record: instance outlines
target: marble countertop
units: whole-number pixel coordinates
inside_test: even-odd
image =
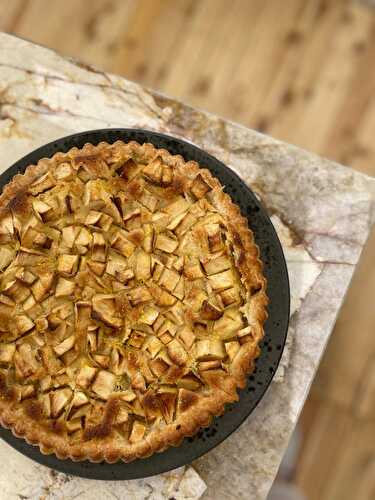
[[[88,499],[95,498],[174,499],[265,499],[273,481],[292,432],[296,424],[353,273],[374,220],[375,180],[302,150],[213,115],[192,108],[114,75],[106,74],[83,64],[61,57],[52,51],[6,34],[0,34],[0,144],[1,172],[33,149],[52,140],[75,132],[106,127],[134,127],[151,129],[184,138],[213,154],[237,172],[259,195],[269,212],[283,245],[291,282],[291,320],[286,349],[274,380],[258,407],[239,429],[222,444],[189,466],[145,480],[110,482],[85,480],[54,472],[25,458],[4,442],[0,442],[0,487],[3,498]]]

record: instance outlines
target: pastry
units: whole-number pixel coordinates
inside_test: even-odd
[[[266,285],[258,250],[246,220],[215,178],[198,164],[148,144],[118,142],[111,144],[87,145],[39,161],[6,185],[0,198],[0,423],[47,454],[54,453],[60,458],[113,462],[145,457],[178,443],[210,423],[213,416],[223,413],[226,403],[238,400],[237,389],[243,387],[258,355],[267,306]]]

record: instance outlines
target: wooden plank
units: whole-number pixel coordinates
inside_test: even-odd
[[[221,113],[232,118],[252,126],[258,121],[258,117],[264,110],[265,103],[274,79],[278,71],[280,62],[285,52],[284,43],[285,38],[290,28],[299,16],[303,6],[302,0],[293,0],[286,2],[263,2],[255,20],[250,23],[247,32],[247,36],[235,69],[227,81],[222,81],[221,97],[222,105]]]
[[[350,411],[332,403],[325,398],[313,394],[302,416],[302,421],[306,420],[304,414],[313,412],[315,416],[310,423],[301,452],[296,471],[296,482],[309,500],[372,500],[375,496],[375,454],[374,450],[375,440],[375,423],[373,419],[365,421],[356,418]],[[306,431],[305,424],[301,427]]]
[[[324,489],[324,493],[320,500],[330,500],[334,499],[347,500],[373,500],[375,497],[375,457],[374,449],[375,445],[375,426],[374,421],[369,421],[365,422],[360,420],[352,419],[346,433],[343,437],[343,445],[340,451],[334,458],[334,465],[332,468],[332,476],[327,482]]]
[[[10,2],[2,2],[1,8],[0,21],[0,30],[7,32],[13,32],[18,29],[18,24],[22,16],[24,15],[27,2],[26,0],[13,0]]]
[[[184,80],[184,84],[180,92],[182,97],[195,106],[206,108],[219,114],[231,117],[235,97],[230,90],[234,78],[241,70],[241,60],[246,48],[250,44],[254,34],[250,26],[249,19],[254,26],[257,25],[264,8],[264,2],[255,1],[251,2],[243,2],[243,0],[238,0],[231,3],[231,8],[227,10],[227,4],[223,3],[224,14],[219,14],[220,25],[215,17],[215,3],[207,14],[213,21],[208,32],[204,32],[204,27],[195,30],[195,40],[189,50],[198,54],[193,63],[193,68],[189,73],[189,77]],[[172,90],[174,85],[174,81],[171,77],[168,87]],[[183,58],[188,56],[187,50]],[[213,44],[211,40],[216,40]]]
[[[179,47],[175,54],[175,59],[173,63],[173,73],[170,73],[164,84],[165,93],[174,95],[185,100],[190,88],[198,67],[203,68],[207,61],[207,43],[217,37],[218,21],[228,14],[228,2],[225,0],[207,0],[203,2],[199,2],[187,26],[183,37],[181,37]]]
[[[355,273],[343,307],[338,318],[334,331],[329,342],[328,347],[315,380],[315,388],[330,399],[347,408],[355,407],[357,393],[363,381],[367,382],[369,375],[367,371],[367,364],[375,353],[374,338],[374,330],[375,322],[373,300],[375,293],[375,268],[373,264],[373,258],[375,250],[375,233],[372,233]]]
[[[354,401],[353,408],[353,413],[361,419],[373,419],[375,422],[375,356],[372,356],[365,365],[363,370],[361,380],[360,380]]]
[[[352,138],[349,144],[349,150],[340,154],[341,159],[347,164],[353,165],[357,169],[368,175],[375,176],[375,145],[374,141],[375,119],[375,101],[374,97],[375,79],[375,72],[369,72],[364,78],[363,85],[356,87],[361,89],[358,93],[356,110],[362,111],[362,115],[358,116],[358,111],[354,115],[353,121],[348,125],[347,129],[343,129],[343,136],[349,136]],[[372,57],[367,59],[367,67],[371,69],[375,56],[375,36],[371,47]],[[345,143],[345,139],[341,139],[341,144]],[[349,107],[348,113],[351,112]],[[357,115],[359,119],[355,119]]]
[[[337,15],[336,11],[322,9],[323,2],[305,2],[302,10],[294,20],[294,23],[290,23],[286,28],[283,40],[284,51],[276,67],[276,71],[263,102],[258,104],[258,115],[255,122],[255,127],[288,141],[295,132],[296,128],[301,126],[299,122],[301,109],[306,105],[307,97],[311,92],[311,86],[316,77],[325,54],[324,48],[332,30],[332,22]],[[289,119],[293,116],[293,120]]]
[[[45,0],[34,0],[28,3],[26,14],[22,18],[17,29],[17,34],[24,37],[55,49],[65,55],[79,58],[88,63],[94,64],[102,69],[108,70],[112,69],[112,57],[117,48],[115,43],[126,28],[126,22],[135,5],[133,0],[114,0],[110,2],[104,2],[100,0],[82,0],[78,2],[71,0],[49,0],[47,9]]]
[[[352,45],[351,58],[354,69],[352,77],[350,87],[346,97],[345,104],[341,109],[336,118],[336,124],[327,135],[324,153],[331,157],[335,158],[343,163],[352,165],[369,174],[374,174],[373,165],[375,147],[373,139],[369,141],[368,136],[371,132],[372,126],[369,122],[374,115],[373,100],[373,91],[375,83],[375,73],[373,69],[373,63],[375,56],[375,11],[363,8],[354,11],[356,22],[365,28]]]
[[[342,105],[345,100],[347,80],[353,68],[347,58],[348,47],[351,43],[351,37],[355,35],[341,21],[343,9],[331,3],[324,16],[315,21],[315,27],[306,43],[298,66],[291,76],[289,86],[281,98],[281,105],[276,112],[276,118],[269,132],[279,137],[289,141],[293,135],[293,142],[302,147],[319,152],[327,133],[332,127],[337,111]]]
[[[137,7],[134,11],[128,24],[128,28],[121,41],[121,48],[115,58],[113,70],[118,73],[124,74],[131,79],[141,81],[147,86],[162,85],[168,73],[174,69],[173,62],[176,58],[175,53],[180,47],[181,36],[189,23],[197,4],[194,0],[181,0],[177,2],[170,0],[159,0],[151,2],[147,0],[142,0],[137,3]]]
[[[327,500],[340,499],[342,497],[326,496],[326,490],[329,485],[337,464],[338,457],[340,456],[345,445],[345,437],[350,424],[350,416],[338,406],[322,398],[316,396],[312,396],[310,403],[312,410],[316,415],[309,424],[307,433],[306,426],[301,426],[305,431],[303,435],[304,444],[297,463],[297,469],[295,477],[296,484],[299,486],[309,500]],[[306,407],[305,412],[309,413],[309,407]]]

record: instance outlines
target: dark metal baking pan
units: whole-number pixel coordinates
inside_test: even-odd
[[[125,142],[134,140],[140,143],[149,142],[160,148],[164,148],[175,154],[181,154],[185,160],[195,160],[208,169],[220,180],[226,191],[240,207],[243,215],[247,217],[264,263],[264,273],[267,279],[267,291],[270,301],[268,308],[268,318],[265,325],[265,336],[261,345],[261,354],[257,361],[254,373],[249,376],[247,387],[239,392],[239,402],[227,405],[226,413],[214,419],[211,425],[197,433],[194,437],[186,438],[179,447],[172,447],[161,453],[157,453],[148,458],[140,459],[127,464],[120,462],[113,464],[84,462],[74,462],[69,459],[61,460],[54,455],[42,455],[38,447],[30,445],[25,441],[16,437],[8,430],[0,427],[0,436],[14,448],[35,461],[61,472],[87,478],[107,480],[121,480],[141,478],[165,472],[190,463],[216,446],[229,436],[250,415],[265,393],[276,371],[285,344],[289,319],[290,297],[288,275],[282,248],[273,226],[266,211],[255,195],[236,173],[212,156],[195,146],[180,139],[151,131],[136,129],[102,129],[75,134],[56,140],[37,149],[18,161],[0,175],[0,189],[9,182],[14,175],[24,171],[28,165],[37,163],[42,157],[50,157],[59,150],[65,152],[75,146],[81,149],[85,143],[97,144],[101,141],[112,143],[119,139]]]

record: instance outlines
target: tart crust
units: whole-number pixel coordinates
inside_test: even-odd
[[[212,417],[225,412],[225,404],[238,400],[237,389],[243,388],[259,354],[268,300],[259,252],[245,218],[209,171],[150,144],[118,143],[87,144],[80,150],[74,148],[32,165],[6,185],[0,198],[0,319],[0,422],[17,436],[40,448],[41,452],[63,459],[115,462],[121,460],[128,462],[180,444],[184,437],[193,435],[201,428],[210,424]],[[74,303],[76,309],[65,318],[53,316],[56,307]],[[152,308],[164,319],[164,335],[155,334]],[[135,352],[147,357],[148,369],[136,356],[135,369],[131,359]],[[110,261],[119,252],[125,269],[116,270],[117,261]],[[94,378],[85,375],[81,370],[88,366],[95,371]],[[78,241],[78,228],[88,228],[90,243],[85,232]],[[183,280],[185,291],[177,293],[176,280]],[[76,418],[70,417],[88,404],[87,412]],[[151,319],[138,326],[147,309]],[[138,300],[139,288],[145,289],[146,296]],[[80,327],[81,310],[88,323]],[[74,246],[68,237],[73,230]]]

